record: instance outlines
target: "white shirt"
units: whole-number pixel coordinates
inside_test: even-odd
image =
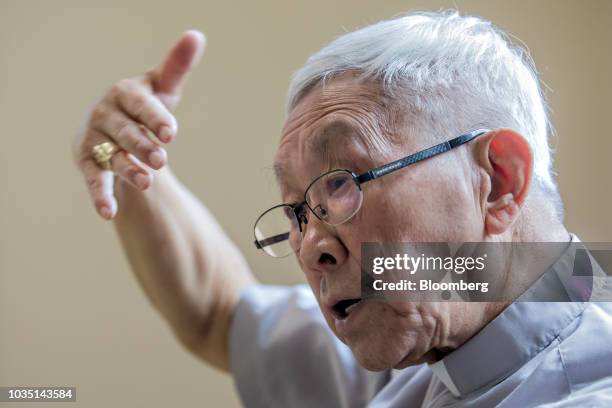
[[[595,262],[580,265],[581,272],[576,275],[577,259],[564,253],[530,289],[463,345],[433,365],[423,364],[400,370],[370,372],[360,367],[348,347],[339,341],[327,326],[311,290],[306,286],[280,287],[260,285],[248,288],[243,293],[232,323],[230,335],[230,351],[231,369],[243,403],[248,407],[531,407],[612,407],[612,303],[593,300],[612,300],[610,282]],[[532,300],[549,298],[551,288],[565,297],[558,302],[536,302]]]

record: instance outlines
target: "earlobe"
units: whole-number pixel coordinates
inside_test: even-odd
[[[527,196],[532,176],[533,160],[530,145],[521,135],[510,129],[495,129],[483,136],[478,144],[478,159],[487,177],[482,187],[487,189],[482,194],[483,201],[481,206],[484,212],[486,233],[492,235],[497,235],[503,233],[513,224],[520,214],[520,210]]]
[[[514,199],[513,193],[509,193],[492,202],[487,202],[487,213],[485,217],[485,225],[487,233],[491,235],[497,235],[503,233],[514,221],[517,217],[520,209],[520,207]]]

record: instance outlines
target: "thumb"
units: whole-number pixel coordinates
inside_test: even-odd
[[[179,40],[170,51],[162,64],[157,67],[153,72],[153,89],[155,93],[164,94],[171,96],[178,96],[187,74],[199,61],[204,51],[206,40],[202,32],[194,30],[189,30],[184,33]]]

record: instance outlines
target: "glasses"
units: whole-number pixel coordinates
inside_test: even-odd
[[[308,216],[309,212],[323,222],[331,226],[336,226],[344,223],[351,219],[360,209],[363,201],[363,192],[361,186],[365,183],[404,168],[410,165],[443,153],[468,142],[490,130],[478,129],[376,168],[358,175],[347,169],[340,169],[332,170],[321,175],[312,181],[305,191],[303,202],[295,204],[279,204],[267,210],[259,216],[254,225],[255,247],[264,251],[270,256],[280,258],[288,256],[300,249],[304,226],[308,224]]]

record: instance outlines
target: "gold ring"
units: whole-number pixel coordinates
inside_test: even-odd
[[[113,154],[117,151],[117,146],[113,143],[109,142],[105,142],[92,146],[92,155],[97,164],[104,169],[109,170],[111,169],[111,161]]]

